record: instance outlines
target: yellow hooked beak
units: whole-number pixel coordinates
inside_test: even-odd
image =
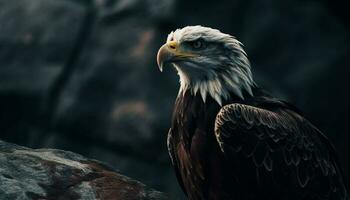
[[[175,41],[169,41],[161,47],[160,48],[157,55],[157,63],[159,68],[161,72],[163,71],[163,67],[166,63],[170,63],[176,61],[186,58],[194,57],[198,55],[195,54],[183,52],[182,53],[179,49],[179,44]]]

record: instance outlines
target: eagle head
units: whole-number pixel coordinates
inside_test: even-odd
[[[168,64],[173,65],[176,69],[180,78],[180,88],[179,95],[184,93],[189,89],[194,96],[199,92],[204,102],[209,94],[217,103],[221,105],[223,100],[227,99],[233,94],[243,99],[243,91],[246,91],[246,93],[252,95],[251,87],[254,85],[250,68],[250,63],[241,43],[231,35],[220,32],[219,30],[197,25],[198,26],[188,26],[174,31],[169,34],[166,43],[158,50],[157,61],[160,71]]]

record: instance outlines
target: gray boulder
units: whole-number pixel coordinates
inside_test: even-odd
[[[75,153],[67,151],[52,149],[31,149],[5,142],[0,140],[0,199],[4,200],[9,199],[22,199],[60,199],[64,200],[75,199],[86,199],[91,200],[95,199],[122,200],[159,200],[168,199],[165,195],[157,191],[150,189],[143,184],[120,174],[116,171],[102,163],[98,161],[89,159]]]

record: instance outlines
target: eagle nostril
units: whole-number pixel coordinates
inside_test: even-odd
[[[176,45],[172,44],[169,45],[170,48],[175,50],[176,49]]]
[[[176,50],[177,48],[177,43],[173,41],[171,41],[167,43],[168,47],[173,50]]]

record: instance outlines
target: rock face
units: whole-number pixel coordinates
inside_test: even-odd
[[[89,159],[75,153],[53,149],[31,149],[4,142],[0,140],[0,199],[49,199],[70,200],[77,199],[92,200],[96,199],[105,200],[163,200],[168,199],[164,194],[148,188],[143,184],[120,174],[104,164],[98,161]]]

